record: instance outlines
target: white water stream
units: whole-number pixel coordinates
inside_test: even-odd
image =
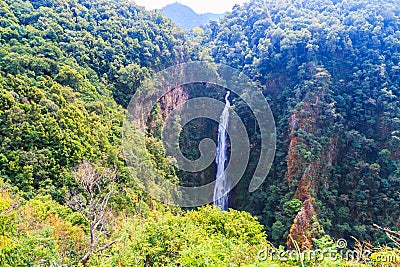
[[[221,116],[218,131],[218,145],[216,155],[217,172],[216,177],[216,181],[214,190],[213,201],[214,205],[221,208],[222,210],[227,211],[228,209],[228,203],[229,195],[228,193],[224,194],[224,192],[229,192],[229,185],[226,174],[225,167],[226,163],[228,159],[227,150],[227,142],[228,137],[227,132],[229,119],[229,115],[230,103],[228,98],[230,94],[229,90],[225,97],[225,107]]]

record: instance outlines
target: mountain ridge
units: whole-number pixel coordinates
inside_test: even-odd
[[[175,2],[164,7],[158,10],[160,12],[165,16],[170,19],[180,27],[186,30],[190,30],[190,29],[204,25],[213,20],[217,20],[225,14],[217,14],[209,12],[205,13],[199,14],[189,7],[185,5]]]

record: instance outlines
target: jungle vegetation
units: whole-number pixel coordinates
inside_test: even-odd
[[[311,266],[353,266],[354,262],[340,261],[260,260],[259,252],[266,249],[337,249],[336,239],[345,238],[354,249],[369,248],[374,265],[391,263],[385,255],[394,255],[399,265],[400,190],[400,4],[395,0],[374,1],[336,0],[283,1],[255,0],[234,8],[221,19],[190,31],[183,30],[157,12],[147,11],[128,0],[0,0],[0,266]],[[210,205],[193,209],[182,209],[155,201],[136,184],[135,178],[155,179],[158,174],[179,184],[197,184],[212,179],[215,171],[212,166],[199,175],[180,171],[167,160],[157,127],[162,124],[161,110],[156,109],[148,133],[134,138],[143,138],[150,150],[139,150],[145,168],[133,172],[129,171],[122,153],[122,126],[129,101],[144,80],[156,72],[176,64],[196,60],[203,60],[226,64],[244,72],[261,88],[273,111],[277,128],[277,149],[274,164],[263,186],[252,194],[246,190],[259,154],[260,140],[256,123],[249,109],[242,106],[239,98],[233,100],[234,108],[246,123],[253,150],[245,176],[231,194],[230,211],[225,213]],[[200,120],[183,129],[181,141],[189,159],[198,157],[198,141],[204,137],[215,138],[216,123]],[[199,92],[189,87],[185,89],[190,96],[224,97],[215,90]]]

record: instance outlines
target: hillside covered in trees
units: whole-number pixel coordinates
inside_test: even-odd
[[[158,12],[149,12],[130,1],[108,0],[0,0],[0,266],[292,266],[351,266],[356,263],[338,259],[334,261],[260,259],[262,249],[337,249],[336,239],[344,238],[357,249],[364,245],[373,252],[368,257],[376,265],[390,263],[383,255],[398,255],[394,259],[399,265],[400,191],[400,6],[397,1],[332,0],[288,1],[254,0],[242,6],[237,5],[224,17],[188,34]],[[136,184],[135,179],[157,180],[160,176],[178,185],[196,185],[215,179],[215,165],[200,173],[183,172],[173,165],[166,156],[159,130],[169,111],[179,104],[171,94],[154,109],[145,135],[137,134],[133,138],[145,142],[148,149],[135,148],[142,166],[132,171],[127,165],[122,150],[123,124],[129,102],[142,83],[153,74],[176,64],[199,60],[226,64],[247,74],[262,91],[270,106],[276,123],[277,145],[274,162],[266,180],[256,192],[249,193],[247,189],[260,155],[260,132],[252,111],[243,107],[237,95],[232,96],[232,108],[244,119],[252,148],[249,163],[243,178],[230,194],[229,213],[210,206],[188,209],[165,205],[153,199]],[[180,143],[184,155],[195,160],[199,155],[199,141],[206,137],[216,139],[217,123],[202,119],[182,129]],[[225,96],[212,89],[199,92],[196,86],[178,88],[187,99],[203,96],[221,99]]]
[[[242,195],[243,187],[236,190],[236,208],[244,209],[258,215],[274,241],[285,240],[289,233],[297,237],[304,246],[308,246],[312,237],[317,236],[323,231],[335,237],[354,237],[382,242],[380,234],[371,227],[373,223],[399,228],[400,213],[399,184],[400,180],[399,67],[399,4],[395,1],[311,1],[303,2],[277,1],[253,1],[245,6],[236,6],[231,13],[216,23],[209,25],[206,39],[203,43],[214,60],[234,67],[243,71],[260,83],[270,103],[277,124],[278,142],[275,163],[264,188],[251,195]]]
[[[356,237],[362,239],[383,241],[372,227],[373,223],[399,227],[400,146],[399,57],[399,3],[395,1],[322,1],[292,2],[253,1],[242,7],[238,6],[218,23],[209,25],[206,46],[215,60],[242,70],[260,83],[270,104],[277,123],[278,143],[275,164],[263,189],[249,196],[240,196],[243,191],[237,190],[237,207],[258,214],[274,241],[285,240],[289,233],[297,237],[304,246],[322,231],[326,232],[335,237]]]

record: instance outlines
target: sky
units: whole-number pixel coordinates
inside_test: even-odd
[[[249,0],[134,0],[135,3],[141,6],[143,6],[148,10],[156,9],[160,9],[165,6],[172,3],[178,2],[185,5],[190,7],[197,13],[205,13],[209,12],[216,13],[223,13],[231,10],[232,7],[236,4],[241,4]]]

